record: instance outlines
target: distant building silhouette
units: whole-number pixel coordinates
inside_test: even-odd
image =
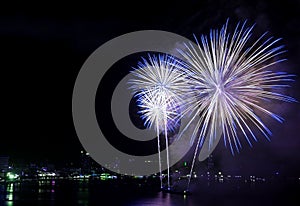
[[[9,165],[9,156],[1,155],[0,158],[0,176],[3,177],[4,177],[6,172],[7,172]]]
[[[91,170],[92,162],[92,160],[90,156],[89,153],[85,153],[84,151],[81,151],[80,158],[80,163],[81,173],[84,174],[90,174]]]

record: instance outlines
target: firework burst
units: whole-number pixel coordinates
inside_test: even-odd
[[[161,131],[164,131],[166,144],[167,162],[168,168],[168,190],[170,187],[169,161],[168,140],[168,131],[173,130],[178,122],[180,115],[179,110],[180,104],[183,100],[183,94],[189,89],[186,84],[185,77],[185,73],[183,72],[183,68],[179,62],[172,57],[165,55],[153,56],[149,56],[148,60],[143,58],[143,61],[138,63],[138,68],[134,69],[133,74],[136,78],[129,81],[131,85],[130,89],[138,96],[138,105],[146,126],[149,128],[154,127],[157,133],[158,145],[159,160],[160,178],[161,176],[161,163],[160,148],[159,135]]]
[[[145,126],[148,128],[152,127],[158,131],[164,131],[166,126],[167,131],[173,130],[176,126],[177,121],[179,115],[177,107],[177,103],[171,97],[166,95],[163,93],[161,94],[156,91],[148,90],[148,91],[140,93],[137,101],[138,103],[138,107],[140,108],[139,112],[141,115],[141,117],[144,121]]]
[[[281,123],[283,118],[266,109],[265,105],[270,101],[277,100],[287,102],[294,102],[295,99],[275,91],[280,88],[287,87],[287,82],[292,81],[292,75],[282,72],[273,72],[266,69],[273,65],[286,60],[284,59],[278,59],[278,55],[285,52],[282,45],[276,46],[281,39],[267,38],[264,34],[249,46],[252,33],[253,27],[246,27],[246,22],[237,25],[232,35],[227,33],[227,23],[223,26],[221,30],[211,30],[209,37],[202,35],[200,43],[195,36],[198,47],[195,48],[191,43],[185,45],[186,51],[178,50],[185,59],[186,65],[190,72],[188,84],[190,85],[190,90],[189,94],[185,100],[185,108],[182,112],[182,116],[192,112],[191,121],[197,121],[193,134],[191,138],[191,143],[197,138],[197,145],[192,164],[191,172],[192,172],[194,163],[198,148],[202,146],[205,138],[209,138],[209,148],[211,148],[216,138],[215,132],[218,128],[222,130],[225,146],[229,145],[231,152],[238,151],[242,146],[237,133],[241,132],[251,147],[253,140],[257,141],[254,129],[258,129],[268,140],[271,132],[265,124],[259,117],[258,112],[263,113],[270,116]]]
[[[166,96],[176,102],[181,102],[184,95],[189,89],[186,84],[185,75],[185,70],[183,65],[178,60],[171,56],[167,55],[162,55],[154,56],[148,55],[148,60],[142,57],[143,61],[138,63],[138,67],[133,69],[132,74],[137,78],[131,79],[128,83],[131,85],[130,88],[133,92],[138,94],[145,93],[148,91],[154,92],[160,96]]]

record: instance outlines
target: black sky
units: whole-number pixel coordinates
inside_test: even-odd
[[[32,7],[27,5],[15,5],[3,10],[0,14],[0,33],[2,92],[2,132],[0,144],[0,154],[8,154],[16,161],[36,161],[48,159],[49,161],[62,163],[76,160],[81,147],[73,125],[71,107],[73,86],[80,68],[89,55],[102,44],[111,39],[125,33],[140,30],[150,29],[171,31],[192,39],[192,34],[207,34],[210,28],[219,28],[229,17],[232,24],[248,19],[250,24],[256,23],[255,33],[260,34],[267,30],[276,37],[282,37],[288,51],[285,55],[289,60],[285,63],[280,65],[279,69],[298,75],[289,93],[300,100],[299,84],[300,64],[300,1],[287,0],[280,3],[273,1],[268,2],[260,1],[237,1],[233,0],[205,1],[188,0],[186,1],[149,1],[136,4],[126,2],[121,4],[116,1],[109,1],[107,5],[93,5],[82,3],[75,5],[65,5],[57,4]],[[244,171],[267,171],[280,168],[288,173],[300,173],[300,137],[298,133],[300,123],[300,104],[287,105],[287,104],[273,106],[287,121],[283,124],[269,122],[274,134],[270,143],[263,139],[251,149],[246,144],[244,151],[232,158],[228,149],[224,149],[222,142],[214,153],[221,168],[240,168]],[[132,66],[133,59],[128,59],[128,69]],[[122,66],[126,66],[126,61],[122,61]]]

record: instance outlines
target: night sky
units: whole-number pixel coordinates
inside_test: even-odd
[[[288,61],[279,65],[274,68],[298,75],[287,93],[300,101],[300,1],[285,0],[280,3],[275,2],[226,0],[214,1],[187,0],[165,2],[157,1],[140,2],[140,4],[128,4],[125,10],[125,3],[120,4],[116,1],[109,1],[107,6],[100,6],[81,3],[76,5],[48,5],[32,7],[21,5],[4,8],[0,15],[1,80],[2,106],[2,132],[0,144],[0,154],[9,155],[13,161],[20,162],[42,161],[47,160],[54,163],[63,165],[64,163],[78,160],[79,153],[82,148],[75,131],[72,119],[72,93],[76,77],[82,65],[91,53],[106,41],[123,34],[134,31],[149,29],[170,31],[186,37],[192,40],[194,35],[207,34],[210,28],[220,28],[229,17],[232,25],[248,18],[249,24],[256,23],[255,36],[268,31],[275,37],[282,37],[288,51],[284,56]],[[285,120],[283,124],[267,119],[267,124],[273,132],[271,143],[262,138],[251,148],[245,144],[241,153],[233,157],[221,142],[213,153],[217,166],[228,172],[257,173],[269,173],[277,170],[289,175],[300,174],[300,137],[299,133],[300,125],[300,103],[291,104],[286,103],[271,105],[274,111],[283,116]],[[139,61],[137,55],[123,59],[113,69],[122,68],[127,71]],[[119,74],[114,77],[108,77],[115,81],[122,76],[122,73],[114,72]],[[107,85],[107,91],[113,90]]]

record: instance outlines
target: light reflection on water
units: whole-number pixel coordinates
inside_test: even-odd
[[[190,205],[192,204],[188,204],[187,197],[186,195],[176,195],[168,193],[158,192],[156,196],[152,197],[142,198],[135,201],[130,202],[128,205],[133,206],[139,206],[143,205],[152,206],[161,206],[180,205]]]
[[[6,193],[7,191],[6,199],[9,201],[13,201],[14,188],[14,184],[12,183],[8,184],[7,186]]]
[[[125,188],[120,189],[116,186],[116,197],[114,200],[114,186],[107,191],[107,185],[91,185],[85,181],[67,181],[43,180],[39,181],[35,181],[18,183],[10,183],[5,186],[1,185],[3,190],[2,193],[6,195],[2,200],[0,195],[0,199],[4,204],[0,203],[0,205],[12,206],[25,205],[64,205],[63,201],[70,205],[78,205],[83,206],[94,205],[98,205],[97,203],[103,202],[107,200],[107,198],[112,198],[112,205],[127,205],[138,206],[143,205],[152,206],[158,206],[181,205],[185,203],[188,198],[186,195],[172,195],[172,194],[155,191],[148,193],[139,193],[139,189],[129,187],[128,190]]]
[[[194,193],[191,195],[173,194],[161,192],[154,190],[143,189],[139,186],[128,186],[125,184],[119,185],[109,182],[70,181],[60,180],[46,180],[41,181],[36,181],[17,183],[8,183],[5,188],[4,185],[0,185],[0,205],[11,206],[38,205],[46,206],[69,205],[83,206],[94,205],[106,205],[104,202],[110,201],[110,205],[135,206],[177,206],[186,205],[190,206],[223,205],[228,205],[232,206],[237,205],[270,205],[283,201],[284,206],[289,204],[284,201],[297,201],[299,204],[298,194],[300,190],[299,183],[295,188],[289,189],[292,191],[286,191],[291,185],[282,186],[270,185],[263,185],[259,186],[251,184],[237,185],[227,184],[212,184],[208,185],[203,182],[193,186],[196,188]],[[274,190],[274,186],[278,188]]]

